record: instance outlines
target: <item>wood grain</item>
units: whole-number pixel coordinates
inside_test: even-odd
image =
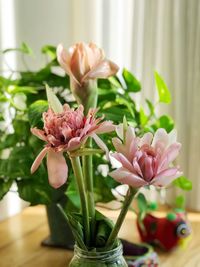
[[[0,223],[0,267],[67,267],[73,254],[72,252],[62,249],[58,249],[43,247],[40,246],[40,241],[47,237],[49,233],[44,206],[38,206],[36,207],[31,207],[27,208],[21,213]],[[165,253],[158,251],[160,260],[160,266],[165,267],[200,267],[200,236],[199,232],[200,226],[200,214],[196,213],[189,213],[189,219],[191,223],[193,231],[192,238],[186,249],[179,249],[169,253]],[[130,241],[139,241],[139,237],[134,223],[135,218],[132,213],[128,213],[126,220],[120,232],[120,236]],[[119,212],[103,210],[104,214],[115,220]],[[158,214],[162,216],[164,214],[160,213]]]

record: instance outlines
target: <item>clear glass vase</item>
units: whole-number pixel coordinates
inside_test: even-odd
[[[75,245],[74,251],[74,255],[69,265],[71,267],[128,267],[128,266],[123,256],[123,251],[121,243],[119,246],[114,249],[108,251],[98,252],[85,251],[81,249]]]

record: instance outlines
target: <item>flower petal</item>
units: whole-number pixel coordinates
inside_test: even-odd
[[[150,183],[151,184],[157,186],[165,186],[169,184],[174,180],[182,175],[183,173],[179,171],[179,169],[175,167],[171,168],[170,168],[163,171],[158,174]]]
[[[95,133],[101,134],[111,132],[115,130],[115,124],[114,126],[112,121],[105,121],[101,123],[95,131]]]
[[[40,139],[44,141],[47,141],[46,137],[43,130],[38,129],[35,127],[33,128],[31,128],[31,130],[32,134],[33,134],[39,138]]]
[[[150,132],[147,133],[146,132],[140,140],[139,145],[141,147],[146,144],[148,145],[152,145],[151,144],[153,138],[153,134]]]
[[[48,152],[47,157],[47,165],[49,182],[51,186],[55,188],[59,188],[61,186],[66,182],[68,175],[68,167],[65,159],[62,152],[54,152],[51,148]]]
[[[70,61],[72,56],[74,52],[75,46],[71,47],[70,48],[68,52],[65,50],[62,44],[59,44],[57,47],[57,59],[62,68],[64,69],[66,73],[72,77],[76,83],[80,85],[79,81],[76,78],[71,70],[70,65]]]
[[[125,168],[122,167],[109,173],[110,176],[119,182],[125,184],[127,184],[135,188],[136,188],[147,185],[148,183],[142,179],[138,176],[132,173],[125,169]]]
[[[158,146],[161,144],[165,146],[163,147],[167,147],[168,146],[168,142],[169,140],[168,135],[165,129],[161,128],[159,129],[155,132],[154,137],[152,143],[152,147],[156,148]]]
[[[112,153],[111,156],[113,157],[121,163],[123,167],[127,169],[131,172],[132,172],[136,173],[135,172],[134,168],[130,162],[123,154],[119,153]]]
[[[177,138],[177,131],[178,130],[174,129],[168,134],[169,141],[168,145],[170,145],[176,142]]]
[[[128,158],[129,150],[128,152],[125,146],[126,145],[123,145],[120,139],[115,137],[116,138],[112,138],[112,142],[115,148],[115,149],[118,153],[122,153],[124,155]]]
[[[104,151],[105,151],[107,160],[109,161],[109,151],[106,145],[98,136],[99,135],[97,135],[93,133],[91,136],[99,147]]]
[[[81,138],[79,137],[75,137],[71,139],[68,144],[67,149],[68,151],[72,151],[77,149],[81,146],[83,142],[81,142]]]
[[[122,140],[124,139],[124,127],[122,122],[121,124],[117,125],[116,128],[116,132],[119,138]]]
[[[135,138],[135,131],[134,127],[130,126],[128,126],[126,133],[126,147],[130,147],[130,146],[132,142]]]
[[[173,162],[178,155],[181,147],[181,144],[176,142],[177,143],[174,143],[167,148],[167,149],[163,154],[158,167],[158,172],[162,171],[162,170],[167,168],[170,163]]]
[[[45,147],[39,154],[36,158],[31,167],[31,174],[32,174],[37,170],[43,159],[46,155],[49,149],[49,147]]]
[[[99,63],[99,64],[94,67],[82,78],[81,82],[85,82],[84,81],[89,79],[104,78],[108,78],[108,77],[113,75],[117,72],[119,68],[116,64],[111,61],[107,60],[104,60]]]

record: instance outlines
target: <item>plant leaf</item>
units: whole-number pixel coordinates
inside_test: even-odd
[[[127,90],[130,92],[137,92],[141,91],[141,85],[140,83],[131,72],[124,68],[122,74],[123,77],[127,87]]]
[[[0,201],[9,190],[13,182],[13,181],[12,179],[8,180],[4,180],[3,178],[0,178]]]
[[[47,54],[53,61],[56,57],[56,47],[51,45],[46,45],[42,47],[41,51],[43,54]]]
[[[168,103],[172,102],[171,101],[171,95],[169,90],[166,84],[163,79],[158,73],[158,72],[155,71],[154,74],[155,81],[156,83],[156,87],[158,92],[159,98],[159,102]]]
[[[41,126],[42,122],[42,113],[46,111],[48,109],[48,105],[47,101],[43,100],[40,100],[36,101],[29,106],[28,112],[28,116],[30,124],[33,127],[37,126]]]
[[[174,185],[186,191],[188,191],[192,190],[192,184],[191,180],[190,180],[184,176],[182,176],[178,178],[173,182]]]
[[[56,95],[55,95],[50,87],[46,84],[46,89],[47,97],[50,108],[52,108],[55,113],[61,113],[63,111],[63,107]]]

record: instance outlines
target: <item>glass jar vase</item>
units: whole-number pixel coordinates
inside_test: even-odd
[[[69,265],[71,267],[122,267],[128,267],[128,266],[123,256],[123,251],[121,243],[120,245],[119,243],[118,247],[108,251],[98,252],[86,251],[81,249],[77,246],[75,245],[74,251],[74,255]]]

